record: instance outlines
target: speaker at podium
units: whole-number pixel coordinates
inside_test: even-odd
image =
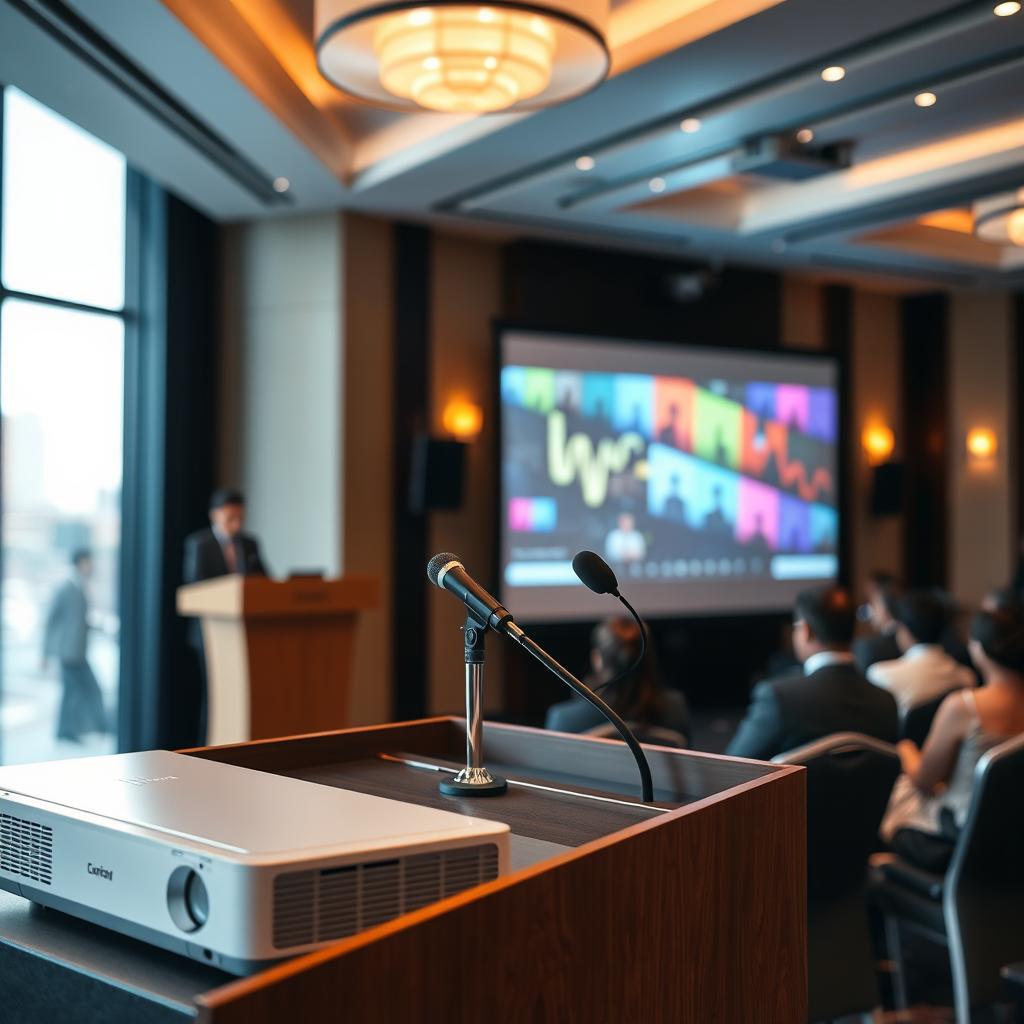
[[[177,592],[178,613],[200,619],[205,652],[208,693],[208,744],[214,745],[342,728],[348,724],[352,679],[352,661],[359,614],[378,605],[378,580],[368,576],[353,576],[332,580],[302,574],[280,582],[261,576],[229,575],[184,585]]]

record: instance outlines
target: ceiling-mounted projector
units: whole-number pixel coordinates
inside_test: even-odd
[[[801,144],[790,134],[772,134],[749,140],[744,144],[743,152],[732,160],[732,172],[736,174],[749,174],[790,181],[799,181],[846,169],[852,164],[853,143],[842,142],[816,148]]]
[[[0,888],[237,974],[247,974],[275,960],[317,948],[497,877],[508,869],[508,825],[164,751],[154,751],[0,768]]]

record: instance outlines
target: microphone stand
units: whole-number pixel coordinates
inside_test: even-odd
[[[471,797],[500,795],[507,790],[507,780],[492,775],[483,764],[483,711],[482,707],[484,674],[486,624],[481,622],[470,612],[463,627],[466,687],[466,766],[451,779],[445,779],[439,783],[440,792],[449,796]]]

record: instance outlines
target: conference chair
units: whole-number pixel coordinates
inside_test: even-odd
[[[900,739],[910,739],[920,748],[923,746],[940,705],[950,695],[963,687],[953,687],[936,697],[908,709],[901,718],[900,727]]]
[[[861,734],[841,732],[773,758],[774,763],[802,765],[807,768],[808,874],[808,1020],[815,1022],[869,1012],[880,1003],[875,962],[866,904],[869,858],[877,848],[879,828],[901,766],[898,753],[894,746]]]
[[[683,749],[687,748],[688,740],[682,733],[672,729],[653,725],[645,725],[637,723],[627,723],[637,739],[641,743]],[[619,735],[615,727],[610,723],[603,723],[589,730],[585,734],[593,737],[619,739]]]
[[[908,1008],[900,947],[903,933],[915,934],[947,948],[952,976],[957,1024],[972,1024],[972,1008],[988,1007],[1001,999],[1001,967],[1024,958],[1024,773],[1024,734],[994,748],[981,757],[974,776],[974,792],[965,825],[959,834],[946,876],[929,873],[897,858],[879,865],[871,894],[884,916],[887,954],[895,966],[894,987],[898,1010]]]

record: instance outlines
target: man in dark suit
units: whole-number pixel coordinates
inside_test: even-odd
[[[793,647],[804,670],[756,685],[747,713],[727,751],[728,755],[766,760],[784,752],[838,732],[860,732],[894,744],[898,736],[898,714],[895,700],[887,693],[869,683],[854,664],[850,649],[855,627],[855,609],[849,594],[837,585],[801,593],[797,598],[793,626]]]
[[[210,500],[209,509],[210,527],[194,532],[185,539],[183,579],[186,584],[232,574],[249,575],[267,575],[256,538],[244,532],[245,512],[245,496],[237,490],[224,488],[215,491]],[[188,627],[188,643],[196,652],[200,670],[201,689],[198,711],[198,744],[204,743],[206,734],[207,700],[206,667],[201,628],[199,618],[191,618]]]
[[[866,674],[869,668],[875,663],[897,659],[903,654],[896,638],[898,626],[894,613],[895,604],[901,592],[899,582],[892,574],[882,571],[871,573],[866,586],[868,620],[873,632],[856,640],[852,648],[856,665],[861,672]]]

